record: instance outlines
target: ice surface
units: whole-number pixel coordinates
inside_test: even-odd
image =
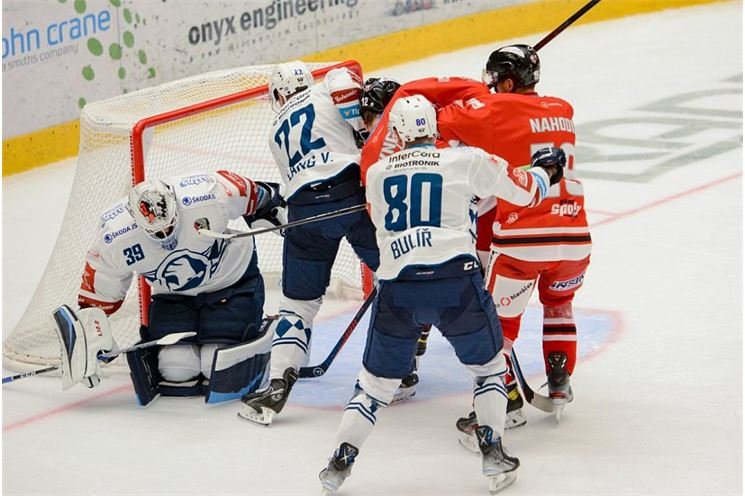
[[[566,409],[561,423],[527,406],[528,425],[506,435],[506,446],[523,461],[517,481],[504,495],[742,495],[742,3],[728,2],[570,28],[541,51],[543,67],[540,92],[564,97],[575,105],[579,147],[577,167],[585,181],[594,245],[592,263],[576,302],[582,355],[572,380],[576,398]],[[299,383],[287,407],[270,428],[258,428],[236,418],[236,404],[207,407],[198,399],[161,399],[145,410],[136,406],[127,376],[111,376],[95,391],[78,387],[63,393],[57,378],[31,378],[3,387],[3,490],[10,495],[304,495],[321,493],[317,475],[330,454],[341,413],[359,367],[365,329],[362,325],[325,377]],[[423,364],[417,398],[378,413],[378,423],[341,495],[487,495],[488,482],[480,473],[480,460],[457,445],[454,422],[470,408],[470,381],[440,337],[435,335]],[[75,160],[3,179],[3,334],[8,335],[29,300],[51,250],[66,202]],[[479,76],[483,61],[498,43],[446,54],[379,72],[403,80],[435,75]],[[314,340],[314,363],[324,357],[356,310],[357,302],[332,301],[323,309]],[[534,389],[541,383],[539,342],[540,310],[531,306],[517,347]],[[540,33],[518,41],[535,43]]]

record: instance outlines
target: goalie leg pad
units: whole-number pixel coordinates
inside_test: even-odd
[[[159,383],[163,380],[158,370],[158,347],[138,349],[126,354],[127,360],[130,370],[130,375],[138,401],[141,406],[147,406],[160,396],[160,392]]]
[[[100,382],[101,371],[98,355],[103,352],[111,352],[118,348],[112,336],[106,314],[99,308],[88,308],[80,310],[77,314],[64,304],[53,313],[56,324],[56,330],[61,346],[62,387],[65,391],[80,381],[90,388],[97,386]]]
[[[251,342],[220,348],[215,351],[210,378],[209,389],[206,394],[205,401],[210,404],[239,399],[244,395],[257,390],[264,380],[268,366],[272,343],[273,333],[267,332],[261,337]]]

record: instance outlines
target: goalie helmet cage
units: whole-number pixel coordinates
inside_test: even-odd
[[[60,363],[60,349],[51,315],[62,304],[75,305],[86,253],[106,208],[125,196],[131,186],[147,178],[159,178],[224,169],[232,170],[253,179],[282,182],[268,147],[268,134],[274,114],[270,108],[267,83],[274,65],[259,65],[212,72],[167,83],[86,105],[80,117],[80,146],[74,181],[63,222],[53,252],[40,282],[20,321],[3,344],[3,365],[10,369],[24,371]],[[112,332],[120,347],[130,346],[139,340],[139,327],[147,313],[149,286],[135,277],[121,308],[110,317]],[[359,298],[371,288],[371,276],[344,240],[333,268],[329,293]],[[256,238],[260,266],[268,287],[278,287],[281,274],[282,238],[275,235],[263,235]],[[317,81],[333,68],[345,66],[362,76],[360,65],[355,61],[308,64]],[[126,361],[117,358],[109,367],[126,368]],[[245,229],[245,224],[238,219],[232,227]]]

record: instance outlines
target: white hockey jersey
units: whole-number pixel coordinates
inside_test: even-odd
[[[353,131],[363,132],[364,125],[360,116],[359,96],[361,91],[361,83],[357,75],[345,68],[339,68],[328,72],[324,81],[292,97],[277,114],[269,136],[269,147],[286,186],[285,197],[289,200],[303,186],[320,182],[333,178],[351,165],[359,166],[360,151],[357,146]]]
[[[498,196],[516,205],[537,205],[545,197],[549,183],[548,175],[541,169],[509,169],[506,161],[474,147],[436,149],[432,146],[406,148],[377,162],[367,170],[367,197],[380,251],[380,265],[376,273],[380,280],[393,280],[409,265],[438,265],[465,254],[477,260],[475,248],[476,234],[476,197]]]
[[[86,261],[78,301],[81,307],[92,306],[101,307],[108,314],[117,310],[123,301],[134,274],[142,275],[151,287],[153,294],[168,294],[193,295],[212,292],[232,285],[242,277],[255,255],[253,237],[238,238],[229,242],[199,235],[197,230],[204,227],[223,233],[229,220],[253,214],[257,205],[258,190],[255,183],[235,173],[225,170],[212,173],[170,178],[164,182],[173,186],[176,196],[178,221],[176,227],[177,246],[172,250],[165,250],[160,242],[150,237],[138,226],[126,207],[127,199],[122,199],[102,214],[100,226],[92,246],[86,255]]]

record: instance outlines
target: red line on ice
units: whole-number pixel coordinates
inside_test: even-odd
[[[742,176],[742,172],[738,172],[688,190],[660,199],[633,209],[615,214],[608,218],[592,223],[590,227],[592,228],[618,220],[648,209],[662,205],[669,202],[704,190]]]
[[[51,410],[35,415],[31,416],[19,421],[12,423],[3,426],[3,433],[8,432],[45,418],[77,408],[105,397],[112,396],[123,392],[132,390],[131,384],[128,384],[90,397],[76,402],[66,404]]]

